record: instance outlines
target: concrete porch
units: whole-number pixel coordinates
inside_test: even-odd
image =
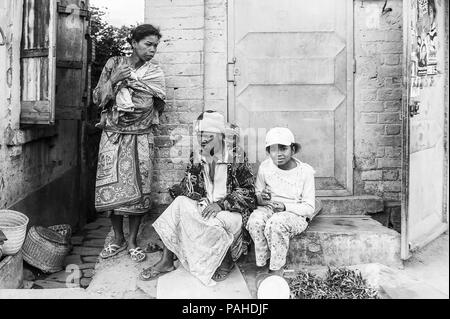
[[[396,232],[383,226],[368,216],[364,216],[364,207],[372,207],[371,212],[382,210],[382,200],[373,202],[373,198],[348,198],[344,200],[340,199],[340,209],[331,211],[327,209],[328,203],[324,205],[324,212],[315,219],[305,233],[292,240],[286,268],[291,273],[309,266],[321,268],[328,266],[333,267],[375,263],[383,264],[397,268],[402,266],[399,256],[400,248],[400,235]],[[158,282],[142,282],[137,279],[141,270],[156,263],[160,256],[160,252],[147,254],[148,258],[143,264],[137,265],[133,263],[125,253],[105,261],[100,260],[96,267],[96,273],[87,291],[112,298],[121,298],[156,299],[158,294]],[[139,234],[139,243],[144,250],[149,244],[162,244],[153,228],[152,224],[167,207],[163,205],[155,208],[154,213],[146,217]],[[248,255],[243,257],[238,262],[240,272],[251,296],[256,299],[255,278],[256,270],[252,246]],[[347,215],[342,215],[342,210],[345,206],[355,208]],[[113,236],[112,231],[106,240],[107,243]],[[228,289],[225,287],[220,287],[215,290]],[[337,199],[327,199],[331,203]],[[328,207],[336,207],[330,204]]]

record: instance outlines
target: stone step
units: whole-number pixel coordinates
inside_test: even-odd
[[[296,237],[291,240],[287,263],[288,269],[299,269],[303,266],[319,265],[333,267],[372,263],[378,263],[395,267],[402,267],[402,263],[400,259],[400,234],[395,231],[383,226],[378,222],[369,217],[359,216],[318,216],[313,221],[308,229],[302,234]]]
[[[382,198],[376,196],[366,195],[363,196],[335,197],[319,197],[319,198],[323,205],[323,209],[320,215],[363,215],[372,214],[384,211],[384,203]]]

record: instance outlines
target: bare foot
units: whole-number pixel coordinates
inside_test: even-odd
[[[117,238],[115,237],[111,243],[112,244],[114,244],[118,246],[122,246],[124,245],[126,241],[124,237],[117,237]]]
[[[166,272],[170,271],[174,269],[174,264],[172,259],[172,261],[168,261],[160,260],[160,261],[151,267],[150,268],[154,269],[159,272]]]

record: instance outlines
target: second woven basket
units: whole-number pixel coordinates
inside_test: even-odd
[[[65,234],[58,229],[58,232],[50,228],[56,228],[56,227],[47,228],[38,226],[31,227],[30,231],[29,231],[22,249],[23,253],[23,259],[28,263],[46,273],[55,273],[63,270],[65,258],[71,250],[69,234],[71,233],[70,226],[62,225],[57,227],[58,228],[64,228],[67,230]]]

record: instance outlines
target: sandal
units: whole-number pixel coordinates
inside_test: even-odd
[[[120,246],[115,244],[110,244],[104,248],[102,252],[100,253],[100,257],[103,259],[107,259],[117,255],[118,254],[126,249],[128,245],[127,242],[123,242],[125,243]]]
[[[136,247],[138,248],[128,250],[131,257],[132,261],[139,263],[145,260],[147,256],[144,252],[140,247]]]
[[[145,281],[153,281],[164,275],[174,271],[177,269],[174,267],[167,271],[159,271],[153,268],[154,267],[149,267],[151,268],[145,269],[140,273],[139,278],[140,280]]]
[[[230,267],[228,268],[223,267],[221,266],[217,269],[212,278],[213,280],[217,282],[221,282],[227,279],[235,267],[235,263],[232,263]]]

